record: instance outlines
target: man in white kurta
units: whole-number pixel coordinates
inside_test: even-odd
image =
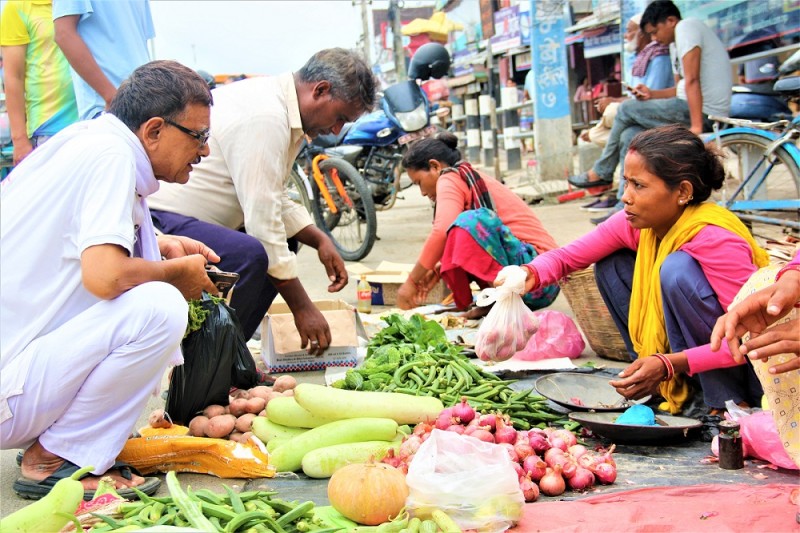
[[[132,476],[128,470],[113,465],[150,395],[157,390],[167,365],[182,363],[179,347],[187,322],[187,297],[198,297],[201,291],[217,292],[205,271],[206,260],[219,260],[212,250],[191,239],[156,238],[145,198],[159,188],[159,180],[185,183],[192,165],[209,152],[207,146],[171,124],[208,131],[211,97],[201,77],[179,63],[158,61],[138,68],[121,88],[108,115],[65,128],[13,170],[0,189],[0,362],[0,434],[2,449],[25,449],[15,491],[25,498],[43,497],[57,480],[81,467],[94,466],[94,474],[112,474],[122,495],[133,495],[127,487],[135,485],[150,493],[158,488],[158,479]],[[98,480],[90,476],[82,482],[90,494]]]

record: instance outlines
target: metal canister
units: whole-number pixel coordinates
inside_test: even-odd
[[[732,470],[740,469],[744,467],[742,440],[740,433],[740,427],[738,422],[730,420],[724,420],[719,423],[720,434],[718,438],[719,446],[719,465],[721,469]]]

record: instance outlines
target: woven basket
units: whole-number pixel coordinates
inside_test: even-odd
[[[613,360],[629,362],[630,358],[625,345],[615,324],[601,296],[596,284],[592,267],[572,273],[560,282],[560,287],[573,311],[578,324],[586,337],[591,347],[598,356]]]

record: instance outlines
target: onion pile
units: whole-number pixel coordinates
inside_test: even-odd
[[[391,448],[382,461],[407,473],[409,463],[419,447],[429,436],[433,428],[453,432],[502,446],[507,452],[519,477],[520,487],[527,502],[535,501],[540,493],[549,496],[558,496],[568,490],[585,491],[597,484],[612,484],[616,478],[616,464],[612,456],[614,445],[607,450],[593,451],[578,443],[575,435],[569,430],[552,428],[524,430],[516,430],[508,417],[498,414],[479,414],[462,398],[461,402],[442,411],[433,424],[423,422],[415,426],[411,435],[406,437],[396,453]]]

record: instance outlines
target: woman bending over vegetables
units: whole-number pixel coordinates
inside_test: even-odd
[[[454,301],[458,309],[465,310],[472,304],[472,293],[469,286],[473,280],[482,288],[490,286],[503,266],[524,264],[543,252],[554,249],[558,246],[526,203],[509,189],[493,178],[477,171],[461,158],[455,135],[443,131],[435,137],[421,140],[413,144],[402,161],[413,183],[419,186],[422,194],[432,200],[435,206],[433,228],[411,273],[398,292],[398,306],[404,310],[423,304],[428,292],[441,277],[453,293]],[[554,302],[559,290],[555,283],[537,288],[525,297],[525,303],[532,309],[544,308]]]
[[[726,174],[715,152],[684,126],[673,125],[648,130],[634,136],[625,159],[624,209],[583,237],[559,249],[538,256],[528,265],[527,290],[534,290],[594,263],[598,287],[634,362],[620,374],[622,379],[610,383],[627,398],[640,398],[658,389],[666,401],[659,407],[678,414],[692,393],[690,383],[682,374],[697,375],[706,404],[712,411],[724,408],[727,399],[743,405],[756,405],[763,392],[750,364],[738,365],[727,348],[713,353],[708,345],[715,323],[753,272],[768,263],[768,258],[739,219],[716,203],[706,202],[713,190],[720,189]]]

